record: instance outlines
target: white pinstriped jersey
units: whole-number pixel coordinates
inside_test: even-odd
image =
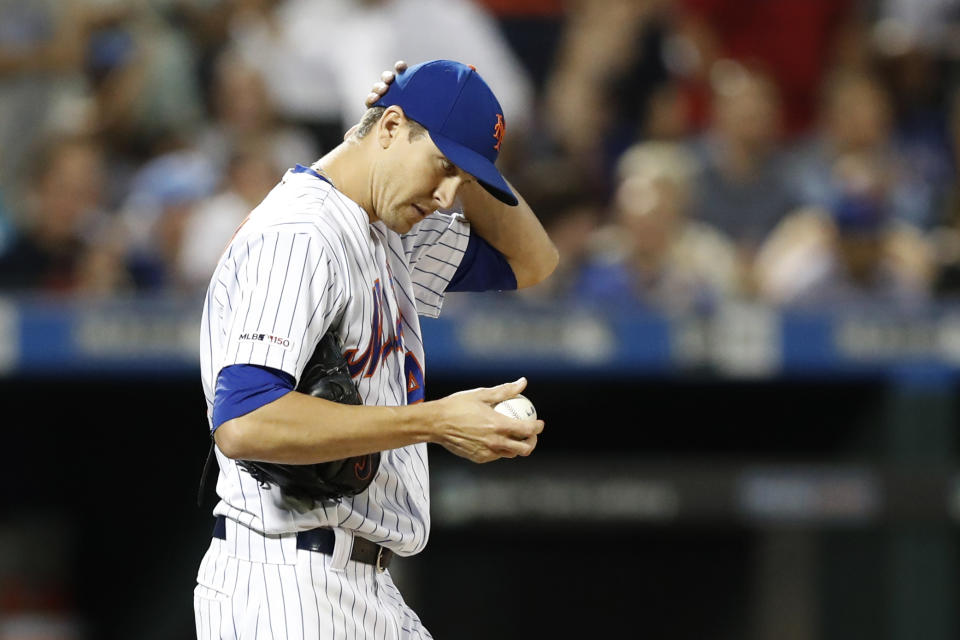
[[[365,210],[313,173],[291,170],[244,222],[224,252],[213,275],[204,306],[201,334],[201,361],[203,384],[210,421],[217,375],[222,368],[235,364],[254,364],[280,369],[298,379],[320,338],[331,327],[340,340],[362,399],[366,405],[395,406],[422,401],[424,356],[418,314],[436,316],[440,311],[446,286],[459,265],[469,240],[469,225],[461,215],[434,213],[401,237],[379,222],[371,224]],[[217,449],[219,502],[213,513],[226,516],[236,547],[244,546],[243,529],[272,535],[323,526],[340,527],[408,556],[423,549],[430,529],[427,445],[421,444],[383,452],[378,472],[367,490],[336,505],[310,509],[286,500],[276,488],[265,489]],[[283,546],[262,544],[263,536],[247,534],[245,556],[253,560],[282,561]]]

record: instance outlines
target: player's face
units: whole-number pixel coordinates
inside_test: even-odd
[[[473,178],[452,164],[436,146],[426,132],[411,139],[408,127],[390,147],[382,165],[383,179],[378,181],[376,215],[389,228],[398,233],[405,233],[437,209],[446,209],[453,206],[461,185]]]

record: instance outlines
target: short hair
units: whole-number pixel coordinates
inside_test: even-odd
[[[685,147],[675,142],[646,141],[635,144],[622,154],[616,165],[616,176],[621,182],[635,176],[641,176],[658,181],[663,180],[673,184],[681,191],[688,190],[698,170],[697,158]]]
[[[387,107],[378,106],[369,108],[362,117],[358,127],[353,136],[358,139],[364,138],[373,128],[382,117]],[[411,142],[422,137],[427,133],[426,128],[418,122],[408,117],[407,120],[409,124],[409,139]]]

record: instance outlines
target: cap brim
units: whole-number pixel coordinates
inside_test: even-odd
[[[478,181],[489,193],[502,202],[515,207],[519,201],[493,163],[486,158],[472,150],[440,134],[428,131],[431,138],[441,152],[455,165],[478,180]]]

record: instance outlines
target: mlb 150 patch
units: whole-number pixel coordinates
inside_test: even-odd
[[[239,341],[244,342],[262,342],[272,346],[278,346],[286,350],[290,350],[294,343],[288,338],[262,333],[242,333],[239,337]]]

